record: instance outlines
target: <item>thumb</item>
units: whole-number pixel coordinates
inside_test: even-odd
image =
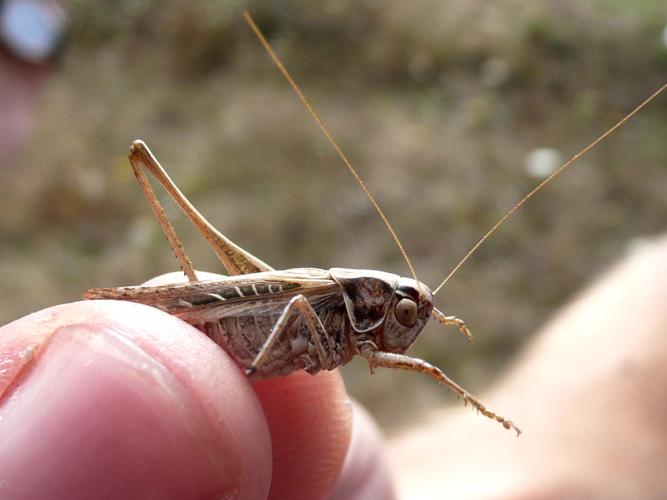
[[[149,307],[124,302],[90,301],[53,307],[13,322],[0,329],[0,496],[6,498],[194,498],[211,497],[260,498],[267,495],[271,475],[271,448],[268,428],[255,392],[230,359],[198,331],[178,320]]]

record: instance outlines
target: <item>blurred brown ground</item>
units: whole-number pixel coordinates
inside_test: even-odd
[[[374,211],[242,21],[241,11],[248,7],[388,214],[416,266],[420,279],[434,287],[483,232],[538,180],[525,171],[526,156],[538,147],[554,148],[565,160],[619,119],[667,79],[667,51],[660,39],[665,22],[663,1],[538,2],[333,1],[321,2],[137,2],[126,0],[107,10],[95,2],[75,2],[70,41],[46,90],[37,132],[20,157],[0,177],[0,323],[40,308],[76,299],[89,287],[136,284],[177,266],[133,179],[125,158],[130,141],[139,137],[146,140],[190,199],[228,236],[278,269],[303,266],[372,268],[408,275],[404,262]],[[478,252],[438,296],[438,307],[467,320],[477,339],[469,346],[452,330],[428,327],[410,353],[428,359],[474,392],[491,383],[528,337],[578,289],[643,238],[664,230],[667,210],[667,101],[664,96],[532,201]],[[417,375],[379,371],[371,378],[361,361],[344,369],[350,389],[388,429],[418,421],[421,410],[456,403],[440,387]],[[213,271],[222,269],[203,241],[181,220],[176,221],[197,268]]]

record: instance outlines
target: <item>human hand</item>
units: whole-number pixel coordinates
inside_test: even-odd
[[[3,498],[102,498],[106,497],[213,498],[277,498],[318,498],[330,494],[337,498],[392,497],[391,485],[380,439],[371,421],[361,412],[354,412],[338,372],[323,372],[314,377],[304,372],[250,384],[229,357],[198,330],[156,309],[137,304],[115,301],[85,301],[53,307],[23,318],[0,329],[0,488]],[[355,427],[352,447],[349,442],[354,420]]]
[[[431,415],[430,424],[410,430],[390,443],[390,450],[398,476],[399,490],[413,498],[440,498],[444,496],[461,499],[574,498],[599,499],[664,498],[667,487],[664,465],[667,461],[667,434],[666,430],[667,383],[667,238],[663,237],[635,253],[559,313],[528,347],[507,376],[482,400],[507,413],[524,431],[520,438],[501,432],[464,408],[442,410]]]

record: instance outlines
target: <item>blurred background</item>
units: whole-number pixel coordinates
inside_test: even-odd
[[[525,1],[348,1],[204,2],[118,0],[113,8],[83,0],[69,3],[66,43],[49,66],[31,133],[17,154],[0,166],[0,324],[41,308],[78,299],[86,288],[137,284],[178,267],[132,175],[125,156],[134,138],[144,138],[192,202],[229,237],[277,269],[308,266],[380,269],[408,276],[409,271],[375,211],[242,20],[242,10],[249,9],[388,215],[412,259],[420,279],[434,288],[474,243],[524,193],[623,116],[667,80],[667,9],[661,0]],[[410,352],[437,365],[474,394],[492,383],[536,330],[580,288],[646,238],[665,230],[667,207],[667,100],[664,95],[530,202],[479,251],[436,297],[439,309],[465,319],[476,336],[469,346],[456,330],[429,325]],[[351,393],[367,406],[389,432],[418,422],[423,410],[457,403],[454,398],[424,376],[380,370],[370,377],[365,362],[357,360],[343,370]],[[183,220],[175,207],[166,203],[197,269],[221,272],[222,268],[201,238]]]

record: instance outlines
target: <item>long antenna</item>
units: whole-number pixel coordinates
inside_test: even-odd
[[[281,61],[275,53],[269,43],[255,23],[248,11],[244,11],[244,19],[257,37],[273,61],[297,95],[310,115],[324,134],[329,142],[367,196],[386,226],[404,258],[415,281],[419,281],[414,268],[400,240],[385,214],[365,184],[333,137],[331,133],[314,109]]]
[[[434,291],[434,295],[439,291],[478,248],[517,210],[530,198],[556,177],[568,168],[576,161],[605,139],[623,125],[667,88],[667,83],[666,83],[618,122],[604,133],[587,146],[577,153],[539,184],[534,188],[500,218],[467,253],[450,272],[446,277]]]

